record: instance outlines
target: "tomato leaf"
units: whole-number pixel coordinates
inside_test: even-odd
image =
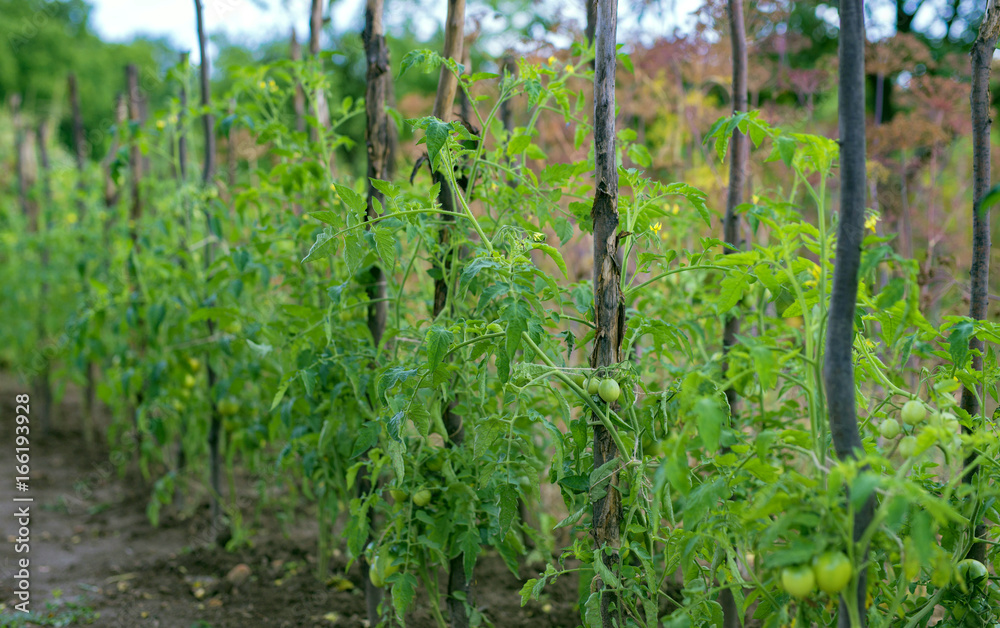
[[[500,533],[498,537],[505,538],[513,521],[514,517],[518,510],[518,494],[516,489],[513,485],[505,484],[500,487],[498,494],[498,500]]]
[[[454,336],[452,332],[438,325],[434,325],[428,329],[425,339],[425,345],[428,361],[428,368],[433,371],[437,368],[451,344],[454,338]]]
[[[375,227],[372,231],[377,253],[384,263],[386,272],[391,272],[395,265],[396,257],[396,238],[390,230],[382,227]]]

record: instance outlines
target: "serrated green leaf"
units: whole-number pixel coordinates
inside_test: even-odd
[[[425,345],[428,361],[428,368],[433,371],[437,368],[454,339],[454,334],[450,331],[440,326],[436,325],[429,328],[425,338]]]
[[[948,337],[949,351],[953,364],[953,369],[963,368],[969,352],[969,341],[973,334],[974,330],[974,325],[970,320],[961,321],[954,325]]]
[[[395,582],[392,587],[392,597],[394,609],[400,617],[404,616],[409,609],[414,598],[417,581],[415,576],[409,573],[403,573]]]
[[[521,607],[525,606],[527,602],[531,599],[532,595],[532,591],[537,581],[538,580],[533,578],[527,580],[522,587],[520,591],[521,601]]]
[[[437,167],[437,157],[447,141],[451,126],[433,118],[429,123],[426,130],[426,139],[428,150],[428,156],[431,162],[432,166]]]
[[[316,240],[305,257],[301,261],[303,264],[321,255],[328,253],[335,253],[336,249],[337,239],[332,237],[332,235],[324,231],[319,233]]]
[[[335,226],[339,226],[342,222],[341,215],[335,212],[327,210],[312,212],[308,215],[313,218],[322,222]]]
[[[502,485],[498,492],[498,503],[499,513],[500,539],[505,537],[518,510],[518,494],[516,488],[509,484]]]
[[[375,227],[372,232],[377,252],[384,263],[387,272],[391,272],[394,267],[396,258],[396,239],[392,232],[388,229],[380,227]]]
[[[420,435],[424,437],[428,437],[431,417],[428,409],[417,400],[410,404],[407,415]]]
[[[362,196],[349,187],[339,184],[335,184],[337,194],[347,207],[357,214],[360,219],[364,218],[367,212],[367,202]]]

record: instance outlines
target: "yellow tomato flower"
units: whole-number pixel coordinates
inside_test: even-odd
[[[71,225],[75,224],[77,222],[78,218],[76,214],[77,213],[71,212],[66,215],[66,222]]]
[[[275,92],[278,90],[278,86],[274,80],[270,80],[268,83],[268,87],[271,92]]]
[[[876,230],[876,226],[879,221],[878,215],[872,214],[866,218],[864,225],[866,229],[871,231],[874,234]]]
[[[567,65],[565,69],[566,73],[570,74],[573,72],[574,68],[574,66],[572,65]]]
[[[752,203],[755,205],[759,204],[760,198],[758,195],[754,194],[752,197]]]
[[[267,85],[264,81],[260,81],[257,86],[261,89],[266,89]]]
[[[662,226],[660,222],[656,222],[651,225],[650,229],[655,235],[659,235]]]
[[[554,56],[550,56],[547,61],[550,66],[554,64],[556,62],[556,58]]]
[[[676,215],[678,214],[680,209],[679,205],[675,203],[672,207],[672,212],[675,216]]]
[[[164,120],[157,120],[156,124],[156,128],[160,130],[164,129],[166,124]]]
[[[178,120],[178,118],[176,114],[171,114],[168,118],[168,122],[171,124],[176,124]]]

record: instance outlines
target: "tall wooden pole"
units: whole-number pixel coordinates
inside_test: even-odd
[[[592,208],[595,312],[595,337],[590,367],[597,369],[621,362],[621,345],[625,329],[625,309],[621,288],[621,270],[618,260],[619,237],[618,178],[615,157],[615,101],[617,0],[597,0],[595,37],[596,45],[594,88],[594,131],[596,170],[595,176],[596,190]],[[615,471],[606,494],[593,502],[593,534],[599,551],[595,553],[595,560],[602,560],[612,572],[617,565],[622,513],[621,495],[617,488],[619,474]],[[617,447],[610,432],[599,424],[594,427],[593,453],[595,470],[618,456]],[[616,594],[605,592],[601,598],[600,610],[604,628],[625,625],[621,604]],[[599,578],[598,587],[603,590],[605,584]]]
[[[452,628],[468,628],[469,620],[466,605],[470,600],[471,588],[464,571],[464,553],[459,553],[449,563],[448,605]],[[454,216],[443,213],[440,218],[443,224],[439,232],[443,261],[438,269],[441,274],[440,278],[435,280],[433,311],[435,317],[444,310],[448,302],[451,250],[451,233]],[[449,0],[445,28],[444,57],[460,62],[462,58],[463,39],[465,16],[465,0]],[[457,77],[442,64],[432,115],[446,122],[450,120],[458,86]],[[464,429],[461,417],[453,411],[457,401],[453,400],[444,407],[442,421],[447,432],[446,441],[449,447],[460,447],[464,440]],[[435,168],[433,176],[435,182],[440,184],[439,200],[445,212],[454,212],[456,206],[455,195],[462,191],[452,189],[449,179]]]
[[[38,148],[42,194],[37,225],[37,231],[43,238],[39,243],[40,266],[42,277],[39,287],[39,309],[37,323],[38,342],[40,347],[46,344],[48,337],[46,320],[48,313],[49,286],[47,277],[49,269],[49,250],[44,240],[49,227],[48,217],[50,214],[52,202],[51,173],[51,165],[48,149],[49,134],[47,121],[43,118],[38,124],[36,131],[36,140]],[[38,399],[41,410],[39,415],[42,419],[43,430],[47,431],[51,428],[53,399],[51,384],[51,372],[48,355],[43,355],[40,371],[37,376]]]
[[[177,151],[180,181],[187,182],[187,128],[188,86],[187,82],[189,63],[189,52],[182,52],[180,55],[180,66],[183,71],[183,78],[180,85],[179,92],[179,100],[180,110],[178,115],[177,128]]]
[[[310,14],[310,30],[309,53],[314,59],[318,59],[321,48],[321,37],[323,25],[323,0],[312,0]],[[313,130],[312,141],[317,141],[317,134],[324,132],[330,125],[329,107],[324,89],[318,88],[313,95],[313,105],[315,116],[318,120],[319,128]]]
[[[83,124],[76,76],[70,72],[67,79],[72,122],[74,157],[78,175],[76,187],[78,220],[82,227],[86,217],[86,203],[84,197],[85,189],[86,149]],[[88,449],[92,448],[94,440],[94,417],[96,402],[96,363],[89,359],[84,366],[85,383],[83,395],[83,411],[82,426],[84,441]],[[85,258],[82,262],[82,288],[85,293],[89,292],[88,272]]]
[[[34,182],[28,163],[28,143],[21,116],[21,97],[18,93],[10,96],[10,104],[15,135],[15,167],[18,184],[18,200],[20,208],[28,223],[28,228],[34,231],[34,223],[33,212],[29,198],[29,191]]]
[[[134,247],[137,243],[137,234],[138,222],[141,218],[143,205],[141,191],[141,183],[144,163],[138,143],[130,140],[131,199],[130,210],[130,226],[129,231]],[[142,109],[140,104],[142,97],[139,85],[138,74],[138,67],[134,64],[129,64],[126,68],[126,79],[128,99],[128,113],[130,122],[137,125],[142,123]]]
[[[132,347],[137,361],[144,352],[144,341],[142,327],[139,275],[138,265],[139,247],[138,236],[143,207],[141,185],[145,163],[138,142],[131,135],[129,139],[130,199],[128,225],[128,231],[132,247],[127,265],[129,272],[131,307],[136,308],[136,330],[132,332]],[[130,125],[142,126],[143,120],[142,96],[139,85],[138,70],[136,64],[127,64],[126,69],[127,108]],[[126,402],[127,414],[132,416],[136,441],[140,446],[135,449],[140,452],[143,435],[139,417],[144,395],[144,387],[140,386],[137,392],[134,407],[131,398],[126,390]]]
[[[593,45],[595,36],[597,17],[597,6],[598,0],[584,0],[586,16],[585,35],[588,45]]]
[[[839,131],[841,147],[841,205],[837,236],[835,265],[828,317],[824,371],[830,428],[835,450],[840,459],[853,459],[858,451],[864,451],[857,424],[854,368],[852,358],[857,290],[866,202],[866,134],[864,57],[865,37],[863,0],[842,0],[840,4],[840,24]],[[838,625],[842,628],[865,624],[866,571],[857,573],[858,582],[856,592],[845,591],[841,599]],[[874,500],[870,497],[854,516],[854,542],[859,541],[873,518]],[[861,564],[863,556],[855,556],[856,563]]]
[[[1000,32],[1000,0],[988,0],[987,7],[971,52],[972,84],[970,96],[973,140],[973,252],[970,293],[970,317],[979,320],[987,319],[988,308],[990,241],[990,210],[980,206],[990,187],[991,158],[990,154],[991,102],[989,87],[991,64]],[[968,557],[985,562],[987,544],[983,541],[987,527],[976,521],[972,523],[977,541],[969,550]],[[962,409],[975,419],[982,411],[975,391],[963,387],[960,404]],[[982,371],[983,340],[972,337],[969,344],[973,370]],[[965,475],[966,482],[974,482],[976,473]],[[975,459],[974,453],[965,463],[970,465]],[[982,425],[982,420],[976,420],[977,425]]]
[[[733,132],[730,144],[730,174],[724,228],[724,241],[732,247],[725,250],[726,255],[742,248],[739,235],[740,221],[736,209],[743,201],[747,173],[748,145],[746,136],[737,128]],[[747,49],[742,0],[728,0],[727,4],[732,50],[732,101],[734,114],[747,112]],[[743,624],[740,620],[740,611],[731,590],[725,587],[720,593],[719,601],[723,609],[724,628],[738,628]],[[740,325],[740,318],[726,315],[723,338],[723,354],[722,373],[724,377],[728,371],[730,349],[735,344]],[[734,386],[729,386],[725,391],[732,419],[738,418],[739,410],[739,397]]]
[[[204,112],[202,116],[205,149],[202,178],[203,187],[212,186],[215,168],[215,147],[214,118],[209,108],[211,101],[210,66],[204,20],[202,0],[195,0],[198,40],[199,39],[201,103]],[[223,537],[221,527],[221,463],[219,450],[221,431],[221,419],[215,398],[216,373],[211,361],[211,354],[206,354],[206,367],[210,406],[210,420],[208,438],[210,458],[211,514],[212,523],[211,528],[215,534],[216,540],[220,541]],[[209,233],[209,243],[206,247],[204,265],[206,273],[211,266],[214,253],[214,235]],[[214,335],[214,321],[210,318],[206,322],[209,336]],[[206,225],[211,229],[211,214],[207,206],[205,210]]]
[[[300,82],[296,82],[294,97],[294,109],[295,115],[296,131],[302,133],[306,131],[305,114],[305,95],[302,86]],[[298,42],[296,30],[293,27],[291,33],[290,54],[292,61],[298,62],[302,60],[302,51],[300,43]]]
[[[121,129],[127,118],[127,105],[125,93],[118,93],[115,100],[114,119],[116,132],[112,138],[110,149],[102,162],[104,173],[104,197],[105,205],[108,210],[114,210],[118,205],[120,198],[120,191],[111,174],[111,168],[119,149]],[[105,224],[105,230],[109,226],[113,219],[110,215]]]
[[[368,191],[367,218],[371,220],[378,217],[376,201],[384,208],[385,196],[371,184],[371,179],[391,180],[394,173],[395,126],[384,109],[391,79],[389,50],[385,39],[383,23],[384,0],[367,0],[363,38],[367,64],[365,104],[367,121],[366,136]],[[376,354],[379,350],[387,319],[387,280],[382,268],[376,264],[370,268],[367,292],[370,302],[367,322]],[[366,579],[366,598],[369,623],[374,626],[379,622],[378,606],[381,600],[381,590]],[[370,478],[366,471],[359,479],[359,494],[364,495],[371,491],[372,486]],[[361,573],[366,573],[368,565],[362,555],[361,560]],[[373,512],[369,510],[369,517],[374,516]],[[377,369],[377,362],[371,365]]]

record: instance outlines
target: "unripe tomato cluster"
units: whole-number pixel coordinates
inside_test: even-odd
[[[595,376],[585,377],[582,375],[575,375],[572,379],[576,385],[583,389],[590,395],[598,395],[601,399],[607,403],[615,403],[620,397],[621,393],[621,389],[618,381],[613,378],[603,378]]]
[[[800,599],[808,597],[813,594],[817,586],[822,591],[830,595],[837,595],[846,588],[853,574],[853,567],[848,558],[844,553],[837,551],[830,551],[819,555],[814,558],[811,565],[798,565],[784,568],[781,573],[781,585],[792,596]]]
[[[928,410],[925,404],[917,399],[912,399],[904,403],[900,411],[900,419],[910,433],[904,434],[897,444],[897,450],[903,458],[910,458],[916,453],[918,442],[916,434],[927,419]],[[961,426],[957,418],[949,412],[936,411],[930,417],[930,426],[943,430],[947,434],[951,434],[953,439],[957,437],[961,430]],[[904,428],[900,425],[900,421],[894,418],[886,418],[878,427],[879,434],[886,440],[893,440],[904,432]],[[944,442],[953,442],[950,439]]]

